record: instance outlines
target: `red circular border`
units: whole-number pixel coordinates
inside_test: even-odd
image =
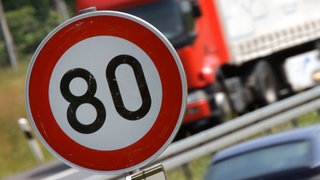
[[[31,114],[34,125],[43,139],[52,150],[66,160],[81,167],[91,170],[100,171],[115,171],[127,169],[131,167],[139,165],[151,157],[161,149],[168,141],[179,124],[183,107],[183,86],[180,72],[176,60],[166,45],[154,32],[140,24],[124,17],[108,15],[104,15],[86,16],[64,25],[44,41],[33,58],[33,64],[29,70],[29,78],[27,84],[28,100],[27,105]],[[156,121],[152,128],[145,136],[135,143],[127,147],[121,149],[109,151],[103,151],[91,149],[83,146],[71,139],[58,125],[52,113],[49,102],[49,85],[52,72],[57,62],[64,53],[72,46],[80,41],[95,36],[113,36],[122,38],[131,41],[145,51],[152,60],[158,70],[162,84],[163,97],[160,111]]]

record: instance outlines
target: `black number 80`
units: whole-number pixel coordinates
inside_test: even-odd
[[[151,105],[151,99],[149,91],[143,71],[140,63],[134,57],[127,55],[120,55],[113,58],[108,64],[106,70],[106,77],[114,104],[117,111],[122,117],[128,120],[133,121],[138,120],[142,118],[149,112]],[[105,121],[106,117],[106,110],[103,104],[95,95],[97,88],[97,84],[94,76],[88,71],[84,69],[80,68],[76,68],[68,71],[62,78],[60,84],[60,90],[63,97],[70,103],[67,110],[67,119],[72,128],[81,133],[88,134],[93,133],[99,130],[103,125]],[[117,67],[123,64],[128,64],[133,70],[138,86],[142,102],[141,106],[135,111],[131,111],[127,109],[124,105],[123,101],[118,84],[115,74]],[[83,124],[77,119],[76,112],[80,105],[84,104],[87,103],[91,105],[95,108],[97,115],[95,120],[90,124]],[[70,90],[70,82],[75,78],[81,78],[85,80],[88,86],[87,91],[83,95],[79,96],[74,95]]]

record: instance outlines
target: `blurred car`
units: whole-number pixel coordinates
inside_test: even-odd
[[[320,125],[316,125],[308,127],[302,128],[287,131],[259,138],[230,147],[214,155],[205,177],[205,180],[222,180],[255,179],[261,180],[270,179],[312,179],[316,180],[320,179]]]

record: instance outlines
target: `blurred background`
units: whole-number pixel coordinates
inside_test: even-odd
[[[0,1],[1,32],[0,41],[0,149],[0,179],[7,177],[54,160],[54,156],[46,150],[41,143],[39,143],[44,155],[44,161],[39,161],[34,155],[29,146],[28,142],[24,133],[19,126],[18,121],[21,118],[27,118],[24,95],[25,78],[29,63],[34,52],[42,40],[57,26],[66,20],[76,15],[76,0],[14,0]],[[235,112],[231,115],[225,115],[222,110],[230,110],[230,107],[220,107],[221,109],[215,116],[224,117],[217,122],[206,124],[206,128],[225,122],[231,119],[270,104],[277,100],[298,93],[304,90],[299,90],[293,93],[288,88],[288,83],[279,79],[278,84],[283,88],[279,91],[286,95],[278,99],[271,98],[270,102],[263,102],[257,105],[253,105],[249,102],[244,109],[241,104],[236,104],[230,106]],[[188,167],[182,166],[168,172],[169,179],[202,179],[210,161],[211,155],[207,155],[189,163]],[[187,50],[181,50],[179,55],[186,59],[192,56],[186,52],[190,50],[189,45],[193,43],[201,45],[201,53],[213,55],[216,49],[202,48],[201,41],[205,41],[207,37],[202,35],[201,27],[206,30],[209,28],[208,23],[205,19],[208,14],[205,13],[201,14],[194,14],[195,18],[199,18],[199,23],[186,30],[193,28],[199,30],[198,34],[189,33],[187,38],[188,42],[183,44],[177,43],[176,47],[181,48],[188,45]],[[297,127],[313,124],[320,122],[319,113],[316,111],[297,117],[292,123],[286,123],[254,136],[263,136],[263,135]],[[257,73],[254,67],[254,63],[245,63],[245,72],[243,77],[239,69],[235,71],[233,66],[226,66],[222,69],[230,72],[225,79],[226,85],[238,82],[233,78],[239,76],[241,80],[252,81],[252,74]],[[203,92],[192,86],[189,90],[191,96],[187,98],[191,105],[187,112],[190,121],[195,119],[200,120],[196,114],[199,109],[195,106],[191,106],[194,98],[199,98],[208,97]],[[207,71],[209,66],[206,65],[199,74],[198,81],[203,80],[201,83],[206,83],[214,79],[208,75],[211,75],[216,72]],[[244,37],[249,37],[244,33],[245,26],[238,29],[234,29],[230,30],[230,38],[239,34]],[[193,129],[190,131],[182,131],[178,138],[183,138],[204,129],[202,127]],[[218,100],[221,94],[221,89],[229,87],[215,87],[218,92],[215,97],[210,97],[204,101],[208,101],[213,99]],[[245,44],[244,49],[257,46],[256,41]],[[226,58],[218,64],[210,65],[216,67],[224,63],[228,59],[223,54],[218,57]],[[292,6],[286,6],[286,14],[293,14]],[[240,10],[231,8],[227,17]],[[289,53],[281,51],[276,57],[283,57]],[[253,84],[248,84],[250,92],[258,83],[254,82]],[[235,96],[235,102],[240,102],[244,96]],[[259,17],[255,17],[254,20],[262,20],[265,16],[258,13]],[[295,49],[295,52],[306,51],[300,49]],[[274,58],[274,56],[268,54],[267,58]],[[190,66],[187,71],[196,67]],[[205,88],[206,93],[212,90]],[[245,5],[239,3],[238,8]],[[215,44],[213,45],[223,46],[223,44]],[[185,64],[190,60],[183,60]],[[205,120],[212,120],[211,116]],[[196,37],[201,37],[201,40],[197,40]],[[220,102],[227,103],[226,99]],[[307,50],[315,49],[314,44],[313,47]],[[36,137],[32,131],[31,136]],[[282,1],[291,5],[288,1]],[[242,26],[248,25],[242,22]],[[194,56],[199,55],[200,51],[198,52]],[[277,34],[276,37],[284,35]],[[292,56],[298,54],[293,52]],[[308,28],[313,27],[312,23]],[[212,88],[209,82],[208,87]],[[202,0],[202,2],[210,2],[208,1]],[[172,43],[177,39],[172,39]],[[198,127],[193,124],[192,127]],[[320,79],[317,75],[316,79]],[[189,127],[187,123],[185,127]]]

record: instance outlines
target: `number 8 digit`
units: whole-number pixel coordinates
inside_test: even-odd
[[[106,112],[103,103],[93,95],[95,95],[97,88],[96,81],[94,77],[91,73],[84,69],[78,68],[74,68],[76,69],[69,70],[62,78],[60,85],[60,90],[63,96],[70,104],[67,111],[67,118],[70,125],[77,131],[81,133],[88,134],[93,133],[99,130],[103,125],[105,121],[106,116]],[[77,119],[76,112],[80,105],[84,104],[86,103],[91,104],[95,109],[97,114],[96,119],[92,123],[87,125],[82,123]],[[70,84],[73,79],[78,77],[85,80],[88,86],[86,93],[80,96],[75,96],[70,90]]]

